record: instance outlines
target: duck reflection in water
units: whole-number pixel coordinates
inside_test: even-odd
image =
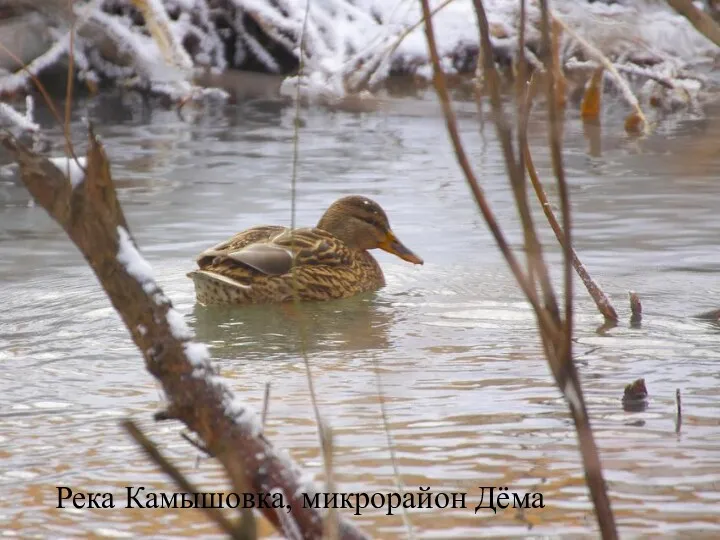
[[[391,306],[378,301],[374,293],[366,293],[350,298],[327,302],[292,303],[257,306],[195,305],[193,324],[198,340],[210,344],[214,358],[267,360],[275,356],[284,357],[288,354],[299,355],[304,349],[309,353],[331,351],[347,351],[390,348],[391,342],[389,332],[393,322],[393,311]]]

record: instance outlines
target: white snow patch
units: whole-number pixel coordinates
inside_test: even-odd
[[[152,297],[156,305],[164,305],[170,303],[170,302],[167,296],[160,292],[156,292]],[[156,284],[154,283],[145,283],[143,286],[144,291],[149,294],[152,290],[159,290]]]
[[[33,122],[31,114],[32,112],[31,107],[25,115],[21,114],[9,105],[5,103],[0,103],[0,118],[17,127],[22,131],[33,132],[39,131],[40,127],[37,123]]]
[[[143,285],[149,282],[155,282],[151,265],[145,260],[136,248],[131,239],[126,229],[119,225],[117,228],[119,240],[117,259],[125,268],[127,272]]]
[[[166,314],[166,316],[172,335],[179,340],[185,340],[192,339],[193,333],[187,325],[182,314],[173,308],[170,308]]]
[[[139,333],[143,336],[147,334],[147,328],[145,325],[139,324],[136,328]]]
[[[567,400],[577,413],[582,413],[582,405],[579,396],[576,391],[569,378],[564,385],[563,392]]]
[[[244,424],[250,431],[253,437],[255,437],[262,433],[262,427],[258,413],[249,405],[239,398],[233,396],[222,381],[218,381],[227,392],[227,398],[231,398],[225,402],[225,414],[233,419],[234,422],[239,425]]]
[[[195,342],[185,342],[183,345],[186,356],[192,365],[198,368],[206,368],[210,359],[209,351],[206,344]],[[195,369],[192,374],[195,376]],[[203,375],[207,372],[203,371]]]
[[[65,157],[48,158],[48,160],[68,178],[73,188],[77,187],[85,179],[85,171],[83,170],[87,165],[87,159],[84,157],[78,157],[77,159]]]

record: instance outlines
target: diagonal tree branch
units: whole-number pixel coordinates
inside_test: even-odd
[[[303,493],[312,492],[312,487],[302,484],[298,467],[288,459],[281,457],[262,434],[261,424],[249,407],[235,398],[215,372],[205,346],[192,341],[193,334],[153,278],[150,266],[140,255],[131,238],[111,177],[109,161],[101,144],[90,127],[87,166],[84,181],[71,183],[59,169],[45,158],[29,150],[10,136],[0,137],[0,142],[13,153],[20,166],[22,180],[34,198],[63,228],[85,257],[144,357],[146,368],[161,383],[168,401],[167,410],[160,417],[180,420],[198,436],[208,450],[223,464],[235,490],[247,485],[253,492],[282,493],[285,509],[262,508],[258,510],[280,531],[287,522],[293,524],[304,538],[322,538],[323,516],[317,509],[303,507]],[[341,521],[339,531],[342,539],[359,539],[367,537],[346,521]]]

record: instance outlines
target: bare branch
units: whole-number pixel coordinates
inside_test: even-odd
[[[322,514],[316,509],[303,507],[303,494],[313,489],[301,481],[298,466],[279,455],[263,435],[259,420],[248,406],[237,400],[215,372],[205,346],[191,341],[193,334],[149,273],[151,269],[138,252],[129,234],[126,220],[117,197],[105,151],[90,128],[86,178],[74,188],[60,170],[46,159],[30,151],[11,137],[0,138],[0,142],[12,152],[20,165],[22,180],[34,198],[63,228],[87,260],[144,357],[147,370],[160,381],[169,402],[164,417],[179,419],[198,436],[205,446],[224,466],[234,487],[248,484],[253,491],[268,493],[278,490],[285,494],[286,515],[307,538],[319,537],[322,533]],[[364,534],[345,521],[340,522],[340,537],[349,539],[364,538]],[[275,509],[262,508],[263,515],[276,527],[282,526]]]

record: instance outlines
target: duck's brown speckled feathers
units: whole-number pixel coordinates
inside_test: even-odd
[[[319,228],[289,229],[278,226],[255,227],[242,232],[200,254],[197,259],[198,269],[187,274],[194,280],[198,302],[205,304],[240,304],[286,302],[294,299],[294,290],[299,300],[326,300],[347,297],[363,292],[375,290],[385,285],[382,269],[366,248],[380,247],[418,264],[423,262],[399,242],[390,229],[385,215],[376,203],[361,197],[345,197],[330,207],[319,224],[330,223],[327,228],[337,228],[337,234],[346,238],[347,243],[326,230]],[[374,205],[382,214],[383,222],[378,223],[378,212],[370,204]],[[326,219],[329,214],[339,225]],[[344,211],[349,214],[345,220]]]

